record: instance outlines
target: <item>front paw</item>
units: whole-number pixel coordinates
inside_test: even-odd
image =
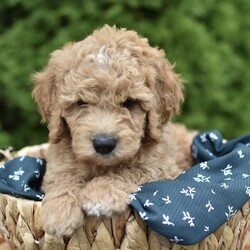
[[[83,225],[84,216],[81,208],[78,203],[69,196],[65,196],[59,197],[50,197],[44,198],[40,213],[41,225],[45,232],[51,235],[55,235],[58,237],[67,236],[71,236],[77,228]]]
[[[128,207],[129,201],[128,194],[123,191],[118,190],[107,193],[99,190],[97,193],[96,190],[93,192],[83,192],[81,196],[82,203],[82,207],[86,214],[90,216],[105,216],[109,217],[113,215],[114,214],[121,213],[125,212]]]

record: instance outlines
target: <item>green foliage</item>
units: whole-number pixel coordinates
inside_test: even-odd
[[[176,119],[193,128],[201,130],[218,128],[228,139],[249,132],[250,117],[248,108],[248,97],[250,93],[250,73],[249,69],[250,61],[250,0],[207,0],[203,1],[195,0],[184,1],[144,0],[74,0],[70,1],[62,0],[51,1],[47,0],[26,1],[22,0],[1,0],[0,5],[0,73],[0,147],[11,145],[19,148],[25,145],[40,143],[47,140],[47,128],[40,124],[40,117],[31,95],[31,74],[45,66],[51,52],[69,41],[80,40],[105,23],[135,30],[142,35],[148,37],[151,44],[163,48],[168,58],[172,63],[176,63],[176,69],[186,81],[186,99],[181,116]]]

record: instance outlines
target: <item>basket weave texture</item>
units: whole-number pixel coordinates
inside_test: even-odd
[[[75,232],[73,236],[68,238],[66,237],[59,239],[53,236],[44,233],[40,225],[39,218],[39,210],[42,203],[1,194],[0,197],[0,232],[9,244],[12,249],[39,250],[37,249],[50,250],[64,249],[75,250],[81,249],[84,250],[114,250],[118,249],[123,250],[182,250],[186,249],[195,250],[211,250],[222,249],[239,250],[243,248],[250,220],[250,201],[245,204],[242,209],[235,214],[230,220],[198,244],[190,246],[184,246],[173,244],[168,240],[148,228],[137,213],[131,208],[126,213],[108,218],[86,217],[85,224]],[[28,147],[14,154],[6,151],[2,153],[6,156],[5,160],[10,159],[15,156],[27,155],[46,158],[47,145]]]

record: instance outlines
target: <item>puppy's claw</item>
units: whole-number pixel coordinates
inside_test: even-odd
[[[87,215],[92,216],[99,216],[97,217],[104,215],[109,217],[113,214],[112,213],[110,206],[104,205],[106,204],[96,203],[87,202],[82,205],[84,206],[82,206]]]
[[[124,195],[118,196],[114,194],[112,197],[112,194],[109,196],[113,198],[109,198],[99,198],[97,196],[95,200],[95,198],[85,197],[82,198],[83,204],[82,202],[82,207],[86,214],[90,216],[105,216],[110,217],[114,214],[119,214],[125,212],[128,207],[129,201],[128,196],[125,192]],[[117,197],[117,199],[116,199],[113,197]],[[101,196],[104,197],[106,196]]]

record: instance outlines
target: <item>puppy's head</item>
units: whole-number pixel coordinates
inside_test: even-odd
[[[35,85],[33,93],[44,121],[48,121],[50,143],[58,143],[64,138],[70,139],[73,152],[79,160],[93,161],[98,165],[114,165],[132,158],[145,143],[149,144],[160,140],[162,128],[171,118],[174,113],[178,112],[180,103],[183,101],[182,86],[180,79],[173,71],[173,67],[166,59],[163,51],[149,46],[147,39],[139,37],[135,32],[122,29],[112,28],[107,25],[88,36],[85,40],[67,45],[62,49],[52,53],[50,61],[44,71],[34,75]]]

